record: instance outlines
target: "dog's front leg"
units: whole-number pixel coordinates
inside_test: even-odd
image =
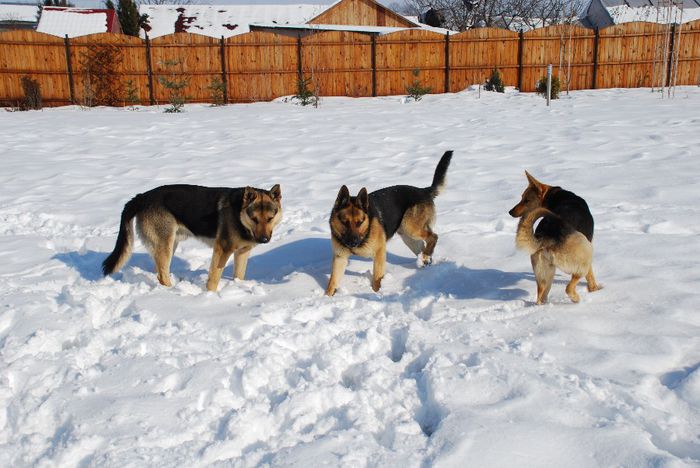
[[[332,269],[331,274],[326,291],[326,295],[333,296],[343,277],[348,261],[349,256],[334,254],[332,262]]]
[[[234,252],[234,278],[242,280],[244,279],[247,267],[248,260],[252,247],[245,247]]]
[[[212,291],[216,291],[225,266],[232,253],[230,250],[224,250],[220,245],[216,244],[214,248],[209,273],[207,284],[207,290]]]
[[[372,288],[375,292],[379,291],[381,287],[381,282],[383,278],[385,273],[386,263],[386,247],[385,243],[383,243],[377,250],[374,255],[373,271]]]

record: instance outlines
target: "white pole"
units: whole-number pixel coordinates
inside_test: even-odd
[[[547,70],[547,106],[550,106],[551,94],[551,89],[552,69],[552,65],[548,63]]]

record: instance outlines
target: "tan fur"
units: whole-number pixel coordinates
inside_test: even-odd
[[[533,226],[536,220],[543,216],[549,215],[556,216],[545,208],[537,208],[523,215],[519,222],[516,237],[516,243],[517,247],[528,252],[531,256],[531,261],[537,284],[537,304],[545,303],[554,278],[555,268],[572,275],[571,280],[566,288],[566,292],[573,302],[579,302],[579,297],[575,289],[578,282],[584,275],[592,274],[592,262],[593,250],[592,245],[582,233],[575,231],[569,235],[560,244],[549,239],[538,239],[534,237]]]

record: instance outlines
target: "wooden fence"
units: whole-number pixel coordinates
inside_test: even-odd
[[[614,26],[598,31],[579,27],[555,26],[519,33],[500,29],[482,28],[447,36],[423,30],[406,30],[382,36],[350,32],[320,32],[301,37],[265,32],[252,32],[223,40],[189,33],[178,33],[149,40],[108,33],[66,39],[26,30],[0,32],[0,105],[14,105],[22,98],[21,77],[28,76],[39,82],[45,106],[84,103],[87,87],[82,76],[83,58],[91,45],[110,45],[120,50],[115,69],[122,87],[118,92],[125,95],[126,83],[130,81],[142,104],[167,103],[169,91],[161,84],[161,77],[187,77],[188,85],[184,92],[189,102],[212,102],[211,84],[215,79],[223,82],[225,102],[263,101],[295,93],[298,78],[310,78],[320,96],[369,96],[406,94],[406,89],[416,78],[435,93],[456,92],[476,83],[483,83],[494,68],[500,69],[505,84],[527,92],[534,91],[537,80],[545,74],[547,64],[553,64],[555,74],[571,89],[627,87],[648,87],[659,83],[656,73],[663,68],[668,76],[671,58],[658,56],[669,26],[639,22]],[[678,55],[677,85],[700,85],[700,24],[699,20],[674,27],[672,47]]]

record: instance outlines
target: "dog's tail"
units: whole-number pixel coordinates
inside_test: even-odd
[[[541,242],[534,237],[533,226],[538,219],[544,216],[552,216],[556,217],[558,216],[546,208],[540,207],[532,210],[521,217],[518,225],[516,237],[516,247],[527,252],[531,255],[542,248]]]
[[[432,183],[430,189],[432,197],[436,197],[440,194],[446,183],[446,173],[451,161],[453,151],[445,151],[439,162],[435,171]]]
[[[137,195],[125,205],[121,215],[121,221],[116,243],[113,252],[106,258],[102,264],[102,269],[105,276],[119,271],[123,265],[127,262],[131,255],[134,235],[132,219],[141,211],[141,195]]]

